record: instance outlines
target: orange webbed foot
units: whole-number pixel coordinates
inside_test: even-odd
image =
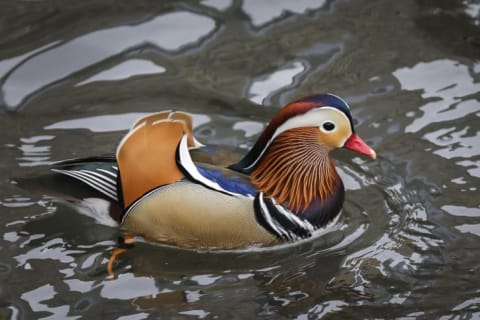
[[[117,257],[123,253],[128,249],[132,247],[135,239],[135,237],[131,235],[127,234],[126,233],[123,237],[119,237],[117,246],[113,251],[107,265],[107,273],[109,278],[114,278],[115,274],[113,270],[114,263],[116,262]]]

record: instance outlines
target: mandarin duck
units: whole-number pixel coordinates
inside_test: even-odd
[[[253,246],[267,246],[283,242],[289,242],[310,237],[315,230],[323,227],[339,215],[344,201],[344,186],[329,153],[333,149],[344,148],[372,158],[376,157],[375,153],[355,132],[350,108],[344,100],[332,94],[320,94],[297,100],[286,105],[272,119],[254,145],[240,161],[227,167],[221,167],[193,161],[192,151],[203,146],[193,136],[191,116],[187,113],[166,111],[146,116],[136,121],[118,146],[115,156],[78,159],[59,162],[52,170],[80,182],[99,195],[121,209],[119,214],[110,214],[127,233],[157,242],[183,247],[229,249]]]

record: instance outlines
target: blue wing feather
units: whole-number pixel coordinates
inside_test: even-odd
[[[218,170],[200,165],[197,165],[198,170],[203,177],[210,180],[215,182],[219,185],[224,189],[230,192],[237,193],[246,196],[252,195],[253,197],[256,193],[256,188],[248,182],[247,183],[246,179],[239,176],[238,173],[232,171],[227,175],[224,169],[218,169]]]

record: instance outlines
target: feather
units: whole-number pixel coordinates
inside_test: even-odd
[[[340,179],[331,160],[328,156],[328,151],[317,138],[317,128],[297,128],[285,132],[278,136],[251,176],[253,183],[257,186],[258,190],[275,199],[279,204],[284,204],[294,212],[300,213],[307,209],[317,198],[323,203],[333,194]]]
[[[163,185],[173,183],[183,178],[184,174],[180,171],[175,160],[175,155],[177,147],[184,133],[184,123],[180,121],[175,121],[164,120],[160,122],[151,122],[147,121],[140,123],[131,130],[123,139],[120,143],[117,150],[117,160],[119,168],[124,207],[126,208],[139,199],[146,193],[153,189]]]

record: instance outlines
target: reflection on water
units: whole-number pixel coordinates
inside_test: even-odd
[[[136,120],[149,114],[150,113],[127,113],[129,114],[106,115],[84,118],[80,118],[62,121],[47,126],[43,129],[49,130],[68,129],[86,129],[95,132],[107,132],[122,131],[130,129],[132,125]],[[197,114],[192,114],[193,122],[193,126],[197,127],[209,122],[210,118],[209,116]]]
[[[0,61],[0,74],[2,77],[6,75],[10,72],[14,70],[14,68],[36,54],[45,50],[58,44],[59,43],[58,41],[46,45],[42,47],[38,48],[35,49],[29,52],[19,56],[13,58],[5,59]]]
[[[467,126],[454,127],[451,121],[469,117],[480,119],[480,100],[473,98],[474,94],[480,92],[480,83],[476,82],[469,67],[453,60],[444,59],[426,63],[420,63],[410,68],[401,68],[393,73],[401,83],[403,90],[422,90],[422,98],[432,100],[419,108],[424,113],[405,128],[407,132],[418,132],[426,127],[436,123],[446,123],[448,127],[443,127],[425,134],[422,137],[438,146],[434,153],[448,159],[456,158],[467,159],[455,162],[468,168],[468,173],[473,176],[480,177],[480,159],[471,161],[480,155],[480,131],[477,127]]]
[[[291,13],[301,14],[311,10],[322,8],[325,4],[327,0],[299,0],[295,1],[279,0],[272,2],[265,0],[243,0],[242,10],[249,15],[251,23],[256,27],[260,27],[267,24],[288,12]]]
[[[480,237],[480,224],[462,224],[464,225],[459,225],[455,227],[458,230],[463,233],[470,233],[472,234]]]
[[[293,84],[294,78],[301,73],[305,69],[302,63],[297,61],[290,64],[292,65],[286,67],[267,76],[260,77],[260,79],[253,82],[249,89],[250,100],[255,103],[262,104],[267,96],[273,94],[281,89]]]
[[[480,107],[477,100],[473,99],[467,97],[480,91],[480,83],[475,83],[474,79],[471,74],[469,67],[453,60],[440,60],[428,63],[420,63],[411,68],[402,68],[393,72],[394,76],[400,81],[403,90],[422,90],[422,98],[427,99],[438,98],[431,102],[426,104],[419,109],[424,112],[423,116],[416,119],[406,129],[407,132],[417,132],[432,123],[458,119],[472,113],[479,111]]]
[[[14,109],[29,95],[40,89],[99,62],[123,53],[127,50],[141,46],[150,45],[161,50],[174,51],[191,44],[208,35],[215,27],[215,22],[210,18],[188,12],[176,12],[157,17],[148,21],[136,25],[122,26],[96,31],[57,45],[52,48],[47,48],[36,54],[30,53],[26,59],[22,59],[15,67],[5,80],[2,89],[5,102],[8,108]],[[12,64],[11,60],[6,63]]]
[[[22,154],[23,155],[17,158],[19,166],[32,166],[50,164],[50,155],[51,145],[45,145],[45,142],[54,139],[54,136],[50,135],[42,135],[40,136],[36,136],[25,138],[20,138],[20,143],[18,147]]]
[[[478,199],[480,168],[480,77],[480,61],[471,53],[479,49],[473,31],[479,28],[478,1],[414,2],[298,0],[294,1],[206,0],[196,3],[184,0],[165,4],[164,11],[147,3],[112,4],[107,14],[92,15],[99,4],[61,5],[38,22],[38,12],[51,12],[45,1],[6,4],[0,25],[0,77],[2,116],[0,191],[0,221],[2,225],[0,269],[0,317],[15,319],[66,319],[70,318],[141,319],[154,318],[197,319],[238,319],[403,318],[475,319],[480,317],[478,249],[480,233],[480,210]],[[18,188],[11,177],[43,175],[54,160],[114,152],[118,142],[138,117],[163,109],[184,110],[194,114],[194,133],[209,151],[228,150],[214,154],[219,163],[228,164],[253,143],[280,105],[290,100],[317,92],[333,92],[345,97],[351,106],[357,130],[379,153],[377,161],[368,161],[341,149],[333,154],[348,193],[340,220],[316,239],[266,250],[248,250],[233,252],[192,251],[141,242],[119,257],[114,279],[106,275],[106,264],[121,232],[106,221],[98,224],[98,213],[106,210],[106,203],[90,198],[80,202],[56,201],[41,190],[36,193]],[[436,24],[438,16],[451,21]]]
[[[100,294],[102,297],[111,299],[128,300],[141,296],[152,296],[166,292],[158,292],[158,289],[153,278],[147,277],[136,277],[130,273],[120,274],[116,280],[106,282],[101,291]],[[131,288],[128,290],[121,290],[126,287]],[[169,292],[167,288],[167,292]]]
[[[217,9],[221,11],[225,10],[231,6],[233,1],[234,0],[203,0],[202,3],[204,5],[212,7]]]
[[[79,86],[89,83],[99,81],[111,81],[127,79],[133,76],[138,75],[142,75],[163,73],[167,70],[164,67],[156,65],[150,61],[143,60],[139,59],[132,59],[117,65],[110,69],[100,72],[89,78],[77,84]]]
[[[28,292],[23,293],[21,297],[24,301],[28,302],[33,312],[42,312],[53,313],[56,317],[60,317],[64,319],[71,319],[76,317],[68,317],[69,309],[67,306],[52,307],[45,303],[41,303],[53,299],[57,294],[52,285],[47,284]]]
[[[480,3],[476,3],[473,1],[464,1],[465,5],[466,3],[465,11],[468,15],[474,19],[474,22],[476,26],[480,25]]]
[[[54,123],[49,125],[44,128],[47,130],[70,129],[85,129],[89,130],[93,132],[109,132],[116,131],[127,130],[131,127],[135,120],[141,117],[148,115],[148,113],[127,113],[129,114],[111,115],[106,115],[83,118],[79,118],[70,120],[66,120]]]
[[[445,205],[440,209],[444,210],[450,214],[455,216],[474,217],[480,217],[480,208],[470,208],[462,206],[446,205]]]
[[[260,134],[264,128],[264,124],[260,122],[254,121],[238,121],[233,125],[232,129],[235,130],[240,130],[244,131],[244,135],[247,139],[248,138],[256,136]]]

